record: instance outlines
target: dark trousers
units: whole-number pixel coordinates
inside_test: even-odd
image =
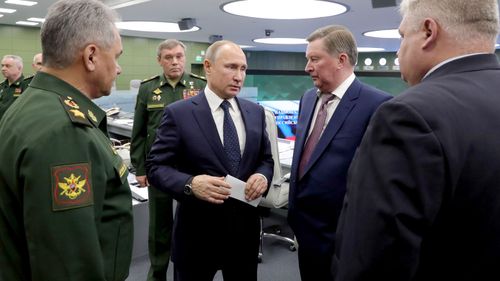
[[[148,187],[149,205],[149,225],[148,244],[149,256],[151,265],[148,274],[147,281],[166,281],[166,275],[170,259],[172,230],[173,226],[173,201],[171,196],[151,186]]]
[[[185,269],[174,266],[174,281],[212,281],[215,275],[218,270],[217,266],[207,266],[196,264],[189,268]],[[237,260],[236,263],[231,265],[227,265],[226,267],[221,269],[223,278],[224,281],[257,281],[257,263],[253,264],[237,264]]]
[[[331,267],[332,255],[321,255],[317,253],[311,253],[301,249],[299,244],[298,252],[299,264],[300,273],[302,281],[333,281],[334,279],[331,272]]]

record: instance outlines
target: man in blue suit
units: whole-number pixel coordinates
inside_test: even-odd
[[[357,47],[352,33],[346,27],[333,25],[321,28],[315,31],[307,38],[308,44],[306,52],[307,64],[305,69],[313,80],[315,88],[305,93],[301,100],[300,105],[296,139],[291,172],[288,219],[298,242],[299,267],[302,281],[321,281],[334,280],[330,271],[331,259],[334,252],[336,227],[345,192],[347,171],[356,149],[361,141],[370,118],[379,105],[391,97],[387,94],[362,83],[356,79],[353,71],[357,60]]]
[[[494,52],[498,33],[499,9],[497,0],[402,0],[400,10],[403,18],[399,28],[402,39],[398,54],[402,76],[411,87],[399,96],[381,106],[373,117],[349,171],[346,200],[338,225],[338,241],[334,266],[337,272],[336,281],[382,280],[386,281],[427,280],[500,280],[500,65]]]
[[[254,103],[236,97],[243,85],[247,65],[245,55],[239,46],[229,41],[217,41],[207,49],[204,67],[207,79],[207,87],[198,95],[190,99],[177,102],[166,107],[156,138],[146,162],[147,175],[152,185],[172,195],[178,202],[173,233],[172,257],[175,281],[211,281],[218,270],[221,270],[225,281],[257,281],[257,262],[259,246],[260,222],[257,208],[228,196],[233,188],[223,179],[228,174],[246,182],[244,193],[247,200],[253,200],[266,192],[273,174],[273,163],[269,140],[265,130],[265,114],[262,107]]]

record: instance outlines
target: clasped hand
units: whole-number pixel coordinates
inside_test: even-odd
[[[203,200],[216,204],[222,204],[227,199],[228,199],[231,192],[231,187],[228,183],[224,181],[224,177],[218,177],[206,175],[199,175],[194,177],[191,184],[193,193],[197,198]],[[249,201],[256,199],[266,191],[267,187],[267,180],[262,175],[256,174],[252,174],[246,182],[245,191],[245,199]]]

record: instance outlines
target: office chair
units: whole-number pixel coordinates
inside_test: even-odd
[[[272,182],[269,188],[267,195],[260,201],[259,206],[267,208],[284,208],[288,203],[289,184],[286,181],[287,177],[282,174],[282,170],[280,162],[279,155],[276,120],[274,114],[269,110],[265,109],[266,125],[266,130],[268,134],[271,146],[271,149],[274,162],[274,170]],[[263,218],[261,215],[260,227],[261,225],[260,240],[260,247],[258,259],[261,263],[263,255],[263,242],[264,238],[273,238],[288,243],[290,251],[295,251],[297,247],[295,240],[291,238],[279,235],[280,232],[279,227],[275,229],[275,233],[270,233],[264,232],[263,225]]]

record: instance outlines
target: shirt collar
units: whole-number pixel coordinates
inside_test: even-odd
[[[330,93],[341,99],[347,90],[356,78],[354,73],[353,73],[345,79],[336,89]],[[320,96],[321,92],[321,91],[318,90],[317,93],[318,97]]]
[[[473,54],[468,54],[450,58],[441,62],[440,63],[436,65],[427,72],[422,79],[423,80],[433,72],[435,71],[442,66],[450,62],[463,58],[476,55],[485,54],[489,54],[487,53],[471,53]]]
[[[219,109],[221,104],[224,100],[214,93],[207,85],[204,91],[210,108],[212,113]],[[237,106],[235,98],[227,99],[227,100],[231,105],[231,107],[234,111],[236,107]]]

